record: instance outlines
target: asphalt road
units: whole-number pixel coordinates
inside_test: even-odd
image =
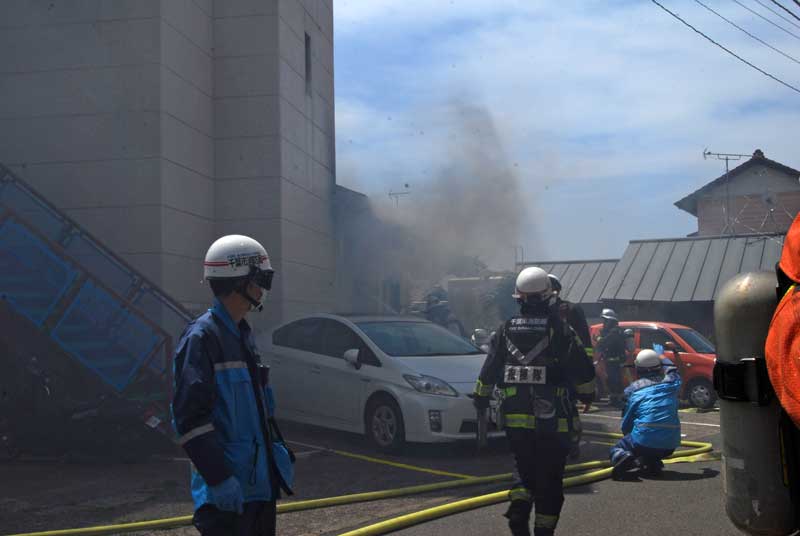
[[[188,485],[188,463],[178,451],[174,457],[134,464],[69,464],[38,460],[0,463],[0,534],[108,524],[191,514]],[[568,490],[559,533],[572,535],[599,534],[736,535],[723,510],[719,461],[670,465],[661,480],[605,481]],[[341,451],[444,472],[478,476],[511,472],[514,466],[503,440],[493,442],[488,451],[476,456],[473,444],[411,445],[399,456],[380,455],[371,450],[359,436],[286,423],[282,430],[298,452],[296,495],[285,500],[302,500],[451,480],[452,476],[434,474],[335,453]],[[279,534],[290,536],[331,535],[407,513],[506,488],[507,484],[436,492],[421,495],[279,515]],[[398,534],[482,535],[506,533],[503,504],[449,517],[405,530]],[[718,413],[681,413],[685,438],[719,444],[719,422]],[[584,416],[584,428],[592,430],[617,431],[620,422],[617,411],[606,409]],[[607,458],[610,440],[590,438],[583,446],[580,461]],[[198,534],[191,526],[167,531],[137,533],[178,536]]]

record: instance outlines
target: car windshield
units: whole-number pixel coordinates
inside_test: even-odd
[[[678,328],[674,331],[696,351],[694,352],[712,354],[717,352],[714,345],[707,339],[695,330],[688,328]]]
[[[387,355],[397,357],[420,356],[476,355],[483,353],[467,341],[455,335],[444,328],[435,324],[427,322],[389,322],[367,322],[357,323],[358,327]]]

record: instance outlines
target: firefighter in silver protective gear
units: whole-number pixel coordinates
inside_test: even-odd
[[[573,329],[566,323],[552,306],[554,294],[547,272],[537,267],[528,267],[518,274],[514,296],[520,305],[520,313],[503,323],[492,338],[488,355],[479,376],[474,395],[474,403],[479,410],[487,407],[495,386],[503,391],[505,396],[501,407],[511,450],[515,457],[519,481],[509,493],[510,505],[505,515],[513,535],[530,535],[529,520],[535,502],[534,536],[554,535],[564,499],[562,481],[574,419],[572,395],[576,384],[590,382],[594,376],[594,369]]]

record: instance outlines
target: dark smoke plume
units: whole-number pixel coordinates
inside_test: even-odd
[[[448,163],[429,184],[413,185],[411,197],[403,200],[399,210],[393,207],[381,212],[385,218],[399,225],[415,238],[413,246],[415,265],[409,268],[420,278],[437,279],[449,274],[460,275],[479,270],[481,264],[496,270],[507,270],[511,268],[527,211],[532,210],[523,200],[517,168],[509,161],[494,122],[485,108],[457,102],[451,109],[452,134],[444,150],[447,154]],[[528,243],[533,229],[527,229]]]

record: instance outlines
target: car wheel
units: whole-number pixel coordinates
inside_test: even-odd
[[[692,381],[687,388],[687,397],[692,406],[694,406],[700,409],[709,409],[713,407],[717,400],[717,396],[712,384],[710,381],[703,379]]]
[[[405,434],[402,413],[396,402],[387,396],[381,396],[370,401],[366,413],[366,434],[369,441],[378,449],[382,451],[390,452],[399,450],[405,442]]]

